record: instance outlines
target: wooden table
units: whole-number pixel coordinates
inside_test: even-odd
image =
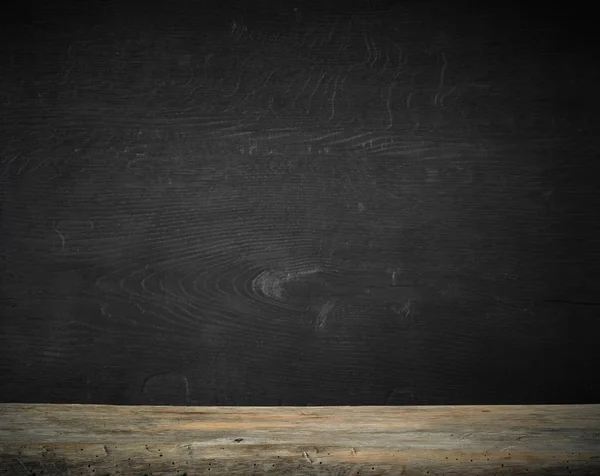
[[[600,475],[600,405],[384,407],[194,407],[1,404],[0,409],[0,475],[24,475],[254,475],[271,474],[294,475],[422,475],[449,474],[472,475]]]

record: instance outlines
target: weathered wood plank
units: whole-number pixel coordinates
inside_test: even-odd
[[[501,474],[588,475],[600,474],[600,405],[373,407],[178,407],[4,404],[0,406],[0,474],[21,475],[107,475],[200,475],[295,474],[343,475],[452,474],[475,475]]]

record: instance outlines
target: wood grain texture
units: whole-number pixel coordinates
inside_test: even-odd
[[[600,357],[597,350],[600,240],[596,231],[600,198],[593,166],[599,163],[596,133],[589,132],[597,107],[588,114],[572,105],[590,104],[598,85],[585,60],[585,75],[567,67],[573,55],[539,54],[560,44],[527,25],[512,11],[490,23],[471,13],[455,24],[445,10],[429,8],[431,2],[405,2],[384,29],[378,15],[351,12],[306,14],[304,22],[285,23],[287,5],[262,18],[273,2],[256,1],[233,10],[220,0],[207,18],[204,2],[154,2],[146,8],[126,1],[49,4],[35,12],[45,21],[0,42],[0,104],[0,400],[5,402],[56,403],[230,405],[338,405],[562,403],[598,402],[600,395]]]
[[[137,407],[81,405],[30,405],[2,404],[0,408],[0,473],[14,476],[38,474],[53,475],[253,475],[419,475],[452,474],[475,475],[600,475],[600,405],[540,406],[355,407]]]

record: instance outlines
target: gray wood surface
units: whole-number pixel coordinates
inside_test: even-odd
[[[238,405],[366,405],[580,403],[600,400],[599,305],[600,264],[597,109],[599,77],[588,65],[593,56],[570,31],[556,31],[547,10],[523,16],[508,8],[456,10],[451,2],[399,2],[383,16],[377,8],[356,10],[361,2],[298,2],[303,18],[293,16],[292,2],[200,2],[153,2],[140,9],[138,2],[37,2],[34,24],[0,32],[0,401],[30,403]]]

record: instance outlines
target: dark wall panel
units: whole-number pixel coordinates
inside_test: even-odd
[[[595,117],[597,72],[586,66],[582,52],[555,40],[569,36],[550,18],[526,25],[527,16],[465,4],[451,14],[443,4],[403,2],[322,11],[301,3],[266,12],[255,5],[207,7],[201,3],[146,5],[85,2],[44,7],[47,19],[12,29],[2,47],[0,287],[0,400],[7,402],[60,402],[138,404],[290,405],[567,403],[597,401],[600,393],[596,338],[598,330],[599,246],[596,222],[598,145]]]

